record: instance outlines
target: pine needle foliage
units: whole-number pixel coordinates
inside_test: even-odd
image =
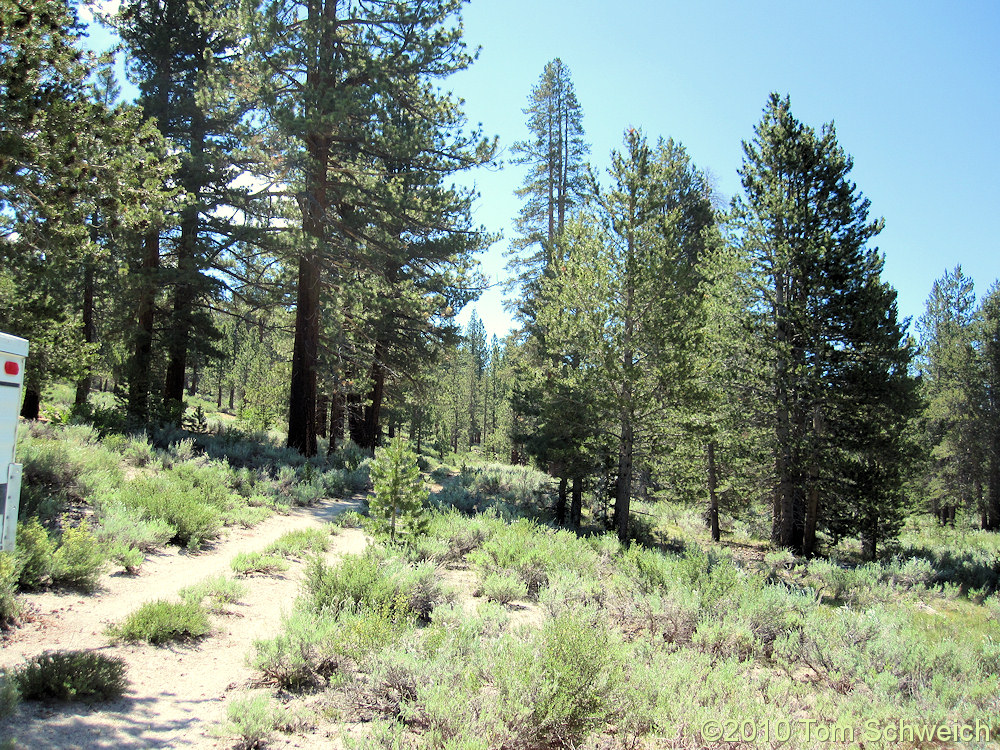
[[[420,474],[417,458],[406,439],[399,437],[392,440],[387,446],[377,449],[371,468],[371,476],[373,484],[373,496],[370,500],[370,513],[376,533],[387,534],[394,543],[398,534],[406,534],[412,537],[426,533],[427,522],[425,507],[428,494]]]

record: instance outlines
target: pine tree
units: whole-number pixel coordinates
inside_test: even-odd
[[[491,159],[495,149],[476,132],[467,132],[457,101],[435,88],[433,81],[467,67],[473,61],[461,41],[461,27],[456,22],[461,0],[436,0],[420,4],[376,3],[359,5],[341,0],[271,0],[248,4],[249,63],[256,76],[250,84],[259,91],[266,118],[278,138],[288,146],[280,161],[278,180],[289,187],[299,208],[301,232],[297,245],[296,320],[289,403],[288,444],[308,456],[316,453],[316,408],[322,310],[321,289],[332,270],[352,268],[379,269],[413,238],[442,248],[468,242],[470,193],[447,188],[443,181],[454,172]],[[423,180],[416,190],[406,190],[411,175]]]
[[[395,542],[398,535],[405,534],[410,538],[426,533],[427,519],[424,506],[428,496],[418,467],[416,455],[405,438],[397,436],[386,446],[377,449],[371,467],[371,478],[373,486],[373,495],[369,502],[371,517],[375,520],[380,533],[388,533],[391,542]]]
[[[983,516],[983,527],[995,531],[1000,530],[1000,282],[994,282],[981,301],[976,324],[976,338],[978,346],[978,359],[982,385],[982,420],[980,424],[985,433],[980,439],[986,446],[985,467],[986,471],[987,493]]]
[[[761,330],[767,345],[773,392],[774,470],[772,541],[803,554],[816,552],[816,531],[823,525],[836,537],[849,531],[864,533],[866,550],[872,555],[879,541],[892,536],[898,524],[902,469],[907,451],[902,435],[917,403],[907,368],[912,349],[896,317],[895,292],[880,280],[883,258],[866,244],[882,229],[882,220],[868,220],[869,204],[849,178],[853,160],[838,145],[832,124],[817,133],[792,116],[789,100],[772,93],[752,141],[744,143],[745,158],[740,173],[746,195],[733,204],[743,249],[754,262],[759,303],[770,313],[771,324]]]
[[[557,472],[576,481],[586,464],[598,463],[597,454],[613,452],[615,487],[614,526],[623,542],[629,538],[630,509],[637,464],[645,468],[675,440],[677,414],[694,398],[693,359],[701,317],[696,264],[692,260],[711,211],[701,211],[710,196],[704,188],[698,201],[677,186],[698,184],[701,179],[678,144],[664,140],[652,149],[641,134],[632,129],[625,134],[623,150],[613,153],[609,187],[597,192],[598,215],[569,222],[559,242],[554,268],[541,281],[535,319],[529,328],[539,348],[538,360],[544,363],[543,379],[515,404],[536,428],[532,452],[572,467],[557,468]],[[591,443],[586,462],[580,447]]]
[[[4,296],[11,301],[0,314],[3,329],[32,340],[32,356],[26,372],[23,416],[37,419],[42,385],[53,375],[79,380],[89,373],[97,348],[84,323],[93,313],[86,299],[93,290],[93,262],[111,232],[122,233],[155,220],[167,198],[162,183],[175,165],[164,154],[161,143],[132,107],[116,106],[96,93],[90,81],[108,66],[80,49],[81,28],[73,6],[62,2],[0,2],[0,25],[5,31],[5,42],[0,53],[0,154],[0,231],[5,239],[0,244],[0,284],[18,293]]]
[[[531,139],[513,144],[514,163],[528,166],[528,172],[516,194],[524,203],[515,221],[515,228],[519,236],[511,243],[514,251],[529,251],[511,262],[511,266],[517,273],[517,280],[530,298],[531,286],[551,264],[556,239],[562,232],[569,217],[584,204],[589,193],[587,165],[585,161],[589,148],[584,139],[581,108],[576,96],[569,68],[558,57],[547,64],[529,97],[529,106],[524,110]]]
[[[263,232],[253,222],[256,212],[247,187],[235,181],[251,162],[246,114],[250,106],[240,89],[233,90],[238,61],[235,52],[239,30],[235,15],[216,0],[134,0],[123,3],[111,22],[119,32],[129,54],[127,71],[140,92],[138,101],[147,117],[155,118],[158,128],[181,160],[176,176],[183,197],[168,221],[146,240],[146,298],[166,294],[169,303],[154,326],[161,332],[153,343],[149,323],[148,300],[143,305],[148,317],[139,330],[143,348],[148,344],[165,349],[162,395],[165,412],[178,421],[183,411],[184,386],[189,356],[217,355],[212,343],[219,338],[205,304],[221,295],[221,272],[231,265],[229,258],[247,243],[260,244]],[[141,410],[145,390],[153,388],[147,377],[148,366],[137,360],[133,368],[140,381],[132,387],[132,402]],[[219,92],[220,80],[229,90]]]
[[[978,370],[975,343],[976,302],[973,281],[963,273],[960,265],[934,282],[924,313],[916,326],[920,337],[921,353],[918,361],[922,378],[921,393],[926,403],[924,421],[929,455],[924,490],[930,502],[930,509],[944,524],[954,519],[956,507],[974,505],[982,494],[983,482],[981,471],[983,459],[981,374]]]

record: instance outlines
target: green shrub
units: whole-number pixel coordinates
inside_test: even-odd
[[[238,603],[246,593],[246,586],[241,582],[227,578],[223,573],[207,578],[198,583],[181,589],[178,594],[185,603],[196,605],[202,604],[206,598],[209,599],[208,609],[214,613],[225,611],[224,605]]]
[[[106,565],[106,559],[99,542],[90,531],[88,522],[84,520],[76,527],[68,526],[64,529],[59,545],[52,558],[51,576],[54,583],[75,587],[88,591],[92,590],[96,587],[99,577]]]
[[[265,548],[264,552],[288,557],[296,557],[301,558],[312,553],[324,552],[329,548],[330,536],[328,529],[297,529],[286,533]]]
[[[288,569],[289,565],[283,558],[277,555],[258,552],[238,553],[232,560],[230,566],[237,575],[246,576],[257,574],[264,575],[271,575]]]
[[[480,587],[483,596],[488,600],[504,605],[518,599],[526,599],[528,592],[527,585],[516,575],[492,572],[486,575]]]
[[[413,627],[415,619],[405,596],[398,593],[393,599],[375,601],[370,606],[343,610],[337,617],[338,627],[334,647],[337,653],[357,664],[364,666],[371,658],[395,644],[406,631]]]
[[[30,518],[18,523],[15,552],[19,569],[19,583],[22,588],[31,589],[38,588],[48,583],[51,577],[53,555],[56,548],[49,535],[36,518]]]
[[[298,610],[282,618],[282,631],[274,638],[254,641],[252,652],[248,659],[251,667],[260,672],[264,679],[286,689],[297,690],[318,684],[326,677],[335,672],[339,666],[339,658],[335,645],[335,639],[340,627],[336,617],[318,615],[307,611]]]
[[[371,453],[361,448],[351,441],[348,441],[329,456],[329,462],[332,467],[336,469],[344,469],[352,471],[360,467],[366,460],[371,458]]]
[[[227,705],[226,713],[228,721],[226,729],[231,734],[239,736],[241,741],[240,747],[248,749],[265,747],[268,740],[284,719],[286,711],[280,706],[275,705],[267,695],[257,694],[235,699]]]
[[[357,555],[344,555],[334,567],[327,566],[320,558],[314,558],[307,566],[304,587],[304,597],[307,608],[316,613],[331,612],[335,614],[346,608],[370,607],[377,603],[394,600],[398,592],[382,563],[371,554]]]
[[[353,510],[340,513],[332,519],[331,525],[337,528],[364,528],[367,522],[367,517]]]
[[[692,638],[692,643],[706,653],[716,658],[735,658],[742,661],[751,660],[763,653],[764,647],[748,625],[738,620],[721,619],[723,620],[701,622]]]
[[[446,599],[432,564],[409,565],[401,558],[382,559],[374,549],[362,555],[346,555],[333,567],[329,567],[318,558],[314,558],[307,567],[302,603],[305,608],[317,614],[338,614],[346,610],[358,613],[373,611],[392,613],[392,617],[415,618],[428,622],[433,608]]]
[[[16,680],[12,678],[4,671],[0,670],[0,720],[1,720],[13,714],[20,702],[21,696],[17,686]]]
[[[17,559],[13,553],[7,552],[0,552],[0,629],[16,621],[21,612],[21,607],[16,597],[16,592],[19,576],[19,568]]]
[[[143,605],[120,623],[108,628],[107,633],[114,641],[135,642],[147,642],[154,645],[201,638],[209,633],[211,629],[206,611],[200,605],[187,602],[181,603],[158,600]]]
[[[14,671],[12,676],[23,699],[44,701],[93,700],[111,700],[121,697],[128,685],[125,662],[122,658],[89,651],[50,652],[35,657]]]
[[[371,465],[371,476],[373,484],[373,495],[369,501],[372,526],[377,533],[388,534],[390,541],[395,541],[397,536],[404,534],[409,538],[426,534],[428,523],[425,506],[428,496],[417,463],[416,456],[405,438],[397,437],[386,446],[375,450],[375,458]]]
[[[310,481],[298,481],[294,483],[289,487],[287,495],[292,506],[309,506],[314,505],[322,499],[326,493],[322,479],[317,478]]]
[[[143,552],[138,549],[130,547],[125,544],[115,544],[107,549],[107,557],[121,566],[125,573],[129,575],[136,575],[139,571],[145,559]]]
[[[583,607],[602,607],[605,602],[605,587],[597,578],[585,578],[568,571],[557,571],[550,577],[548,586],[541,591],[539,597],[539,602],[552,617],[557,617],[567,610]]]
[[[484,576],[492,572],[513,573],[520,577],[527,587],[529,596],[534,598],[548,582],[550,573],[559,570],[574,570],[584,577],[594,575],[597,568],[597,558],[591,547],[568,531],[556,531],[525,519],[521,519],[507,525],[498,520],[493,521],[493,532],[480,547],[468,555],[469,561],[475,564]]]

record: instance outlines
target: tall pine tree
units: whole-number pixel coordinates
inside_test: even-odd
[[[864,534],[867,553],[873,554],[879,541],[892,536],[898,527],[902,480],[900,474],[907,450],[902,432],[916,405],[913,383],[907,371],[911,349],[896,316],[895,292],[880,280],[883,258],[867,244],[882,229],[882,220],[869,220],[869,204],[849,178],[853,162],[838,144],[833,126],[827,125],[818,133],[792,116],[789,99],[772,93],[752,141],[744,143],[745,159],[740,173],[746,196],[733,202],[743,248],[756,266],[759,301],[770,312],[770,325],[760,331],[767,342],[773,392],[774,470],[772,540],[805,555],[815,553],[818,528],[825,527],[836,537],[850,531]]]

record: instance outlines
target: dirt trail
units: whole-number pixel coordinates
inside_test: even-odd
[[[244,662],[254,640],[277,634],[282,613],[289,611],[297,594],[303,570],[302,562],[292,562],[290,569],[276,577],[248,578],[247,593],[229,614],[212,616],[213,634],[197,644],[159,648],[151,646],[111,646],[103,632],[106,626],[125,617],[146,601],[175,597],[179,589],[218,573],[231,574],[230,561],[237,553],[260,550],[290,530],[321,526],[341,512],[357,508],[357,502],[326,500],[313,507],[295,509],[288,515],[272,517],[252,529],[229,529],[226,536],[204,551],[189,554],[173,548],[148,557],[139,576],[105,575],[95,595],[50,592],[24,596],[34,618],[2,640],[0,667],[10,667],[46,650],[96,649],[125,658],[131,687],[122,700],[90,708],[83,704],[48,706],[24,701],[15,715],[0,723],[0,740],[15,737],[18,748],[49,748],[89,750],[100,748],[226,748],[234,745],[231,739],[214,736],[213,728],[225,717],[226,703],[250,686],[253,675]],[[331,538],[330,557],[363,551],[366,542],[361,530],[343,530]],[[313,744],[307,740],[285,737],[286,747],[307,747]]]

